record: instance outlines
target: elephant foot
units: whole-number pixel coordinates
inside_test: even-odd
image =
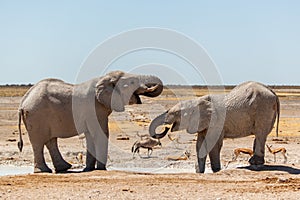
[[[211,167],[213,172],[215,173],[221,170],[221,166],[219,162],[217,163],[211,163]]]
[[[64,163],[57,166],[55,166],[55,172],[57,173],[61,172],[65,172],[66,171],[72,167],[72,165],[66,162],[64,162]]]
[[[249,169],[251,170],[258,171],[263,170],[264,169],[264,165],[250,165]]]
[[[83,170],[83,172],[89,172],[95,170],[95,167],[85,167]]]
[[[220,171],[221,169],[221,167],[212,167],[212,171],[215,173]]]
[[[206,171],[204,170],[200,170],[197,166],[195,169],[196,174],[197,173],[204,173]]]
[[[251,157],[249,161],[250,165],[263,165],[265,161],[264,162],[264,158],[262,155],[262,157],[255,155]]]
[[[52,173],[52,171],[49,167],[45,166],[39,167],[40,166],[35,166],[34,169],[34,173]]]
[[[198,173],[204,173],[205,172],[205,168],[202,167],[201,169],[198,164],[195,164],[195,172]]]
[[[96,170],[107,170],[106,167],[106,165],[100,162],[97,162],[97,165]]]
[[[107,170],[106,167],[102,168],[97,168],[99,167],[95,168],[95,170]]]

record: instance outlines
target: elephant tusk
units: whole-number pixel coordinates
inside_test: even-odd
[[[154,92],[156,90],[158,90],[156,89],[160,86],[158,84],[149,88],[147,88],[145,92]]]

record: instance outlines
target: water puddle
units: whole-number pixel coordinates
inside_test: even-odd
[[[107,169],[110,171],[123,171],[128,172],[145,173],[162,174],[168,174],[185,173],[195,173],[195,169],[189,168],[153,168],[119,168],[111,167]],[[212,173],[212,171],[208,169],[207,169],[205,173]]]
[[[195,173],[195,169],[189,168],[140,168],[136,167],[130,168],[110,167],[106,170],[111,171],[121,171],[130,172],[143,173],[162,174],[167,174],[186,173]],[[33,167],[27,166],[19,166],[7,165],[3,165],[5,166],[0,166],[0,176],[15,175],[29,174],[33,174]],[[83,170],[84,169],[73,169],[69,171],[79,172]],[[206,169],[205,173],[212,173],[211,169]]]
[[[34,173],[33,172],[33,167],[27,166],[19,166],[7,165],[3,165],[5,166],[0,166],[0,176],[13,175],[30,174]]]

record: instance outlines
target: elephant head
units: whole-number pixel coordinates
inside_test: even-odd
[[[140,95],[151,97],[155,97],[161,94],[163,87],[162,81],[158,77],[154,76],[137,75],[133,74],[126,73],[119,71],[114,71],[109,73],[100,79],[96,85],[96,97],[99,102],[109,109],[114,110],[118,112],[121,112],[125,110],[125,105],[132,104],[141,104],[141,100],[139,96]]]
[[[200,98],[193,100],[189,100],[180,102],[164,113],[155,118],[151,123],[149,128],[149,132],[152,137],[157,138],[161,138],[166,135],[170,128],[166,126],[162,133],[156,133],[156,128],[162,125],[172,125],[171,132],[177,131],[181,130],[186,129],[188,133],[193,133],[200,132],[208,128],[210,121],[212,112],[212,108],[211,103],[208,96]]]

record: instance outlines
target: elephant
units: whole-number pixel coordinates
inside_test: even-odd
[[[257,167],[264,165],[265,142],[268,135],[272,129],[277,117],[277,121],[276,132],[278,133],[280,110],[280,104],[278,96],[269,87],[257,82],[250,81],[241,84],[232,89],[231,92],[223,94],[209,94],[195,99],[187,100],[178,103],[164,113],[153,119],[149,127],[149,132],[152,137],[157,138],[161,138],[165,136],[171,127],[171,132],[175,131],[184,130],[191,134],[197,133],[196,151],[197,151],[198,166],[196,166],[196,172],[201,173],[205,173],[205,165],[207,154],[210,158],[212,171],[217,172],[221,170],[220,153],[223,143],[223,138],[238,138],[253,135],[255,136],[253,147],[254,155],[249,159],[250,166]],[[156,129],[160,126],[164,126],[164,130],[160,133],[156,133]]]
[[[106,170],[106,166],[108,153],[108,139],[109,135],[108,124],[108,117],[113,111],[120,112],[125,111],[125,105],[142,103],[139,95],[143,95],[147,97],[155,97],[161,94],[163,87],[162,81],[157,76],[131,74],[120,71],[113,71],[101,77],[94,78],[88,81],[78,84],[70,84],[57,79],[49,79],[41,80],[32,87],[28,91],[21,100],[18,111],[19,121],[19,131],[20,139],[18,143],[19,150],[22,151],[23,145],[21,130],[21,123],[23,122],[28,133],[29,139],[31,143],[34,155],[34,172],[53,172],[46,164],[44,157],[44,146],[46,146],[49,152],[56,172],[61,172],[66,171],[71,168],[71,164],[64,160],[58,148],[57,138],[69,138],[84,133],[86,138],[87,149],[86,164],[84,171],[101,170]]]

